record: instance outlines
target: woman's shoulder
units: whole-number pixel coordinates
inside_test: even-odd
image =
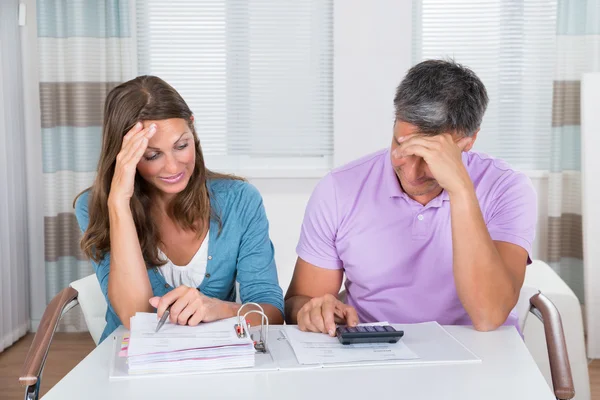
[[[88,189],[83,192],[76,198],[74,206],[75,210],[75,215],[81,229],[84,230],[86,229],[89,221],[88,209],[89,195],[90,190]]]
[[[258,189],[250,183],[244,180],[219,178],[217,179],[208,179],[208,186],[213,196],[222,200],[227,203],[236,202],[243,202],[241,203],[261,201],[262,199]]]

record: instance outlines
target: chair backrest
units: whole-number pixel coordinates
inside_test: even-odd
[[[71,283],[70,286],[78,292],[77,298],[84,316],[85,321],[89,331],[95,343],[98,344],[99,340],[106,325],[105,315],[107,310],[107,304],[101,289],[96,275],[93,274]]]

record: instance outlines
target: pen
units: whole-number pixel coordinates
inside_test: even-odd
[[[170,313],[170,311],[171,305],[169,305],[163,314],[157,325],[155,332],[156,334],[164,324],[166,321]]]

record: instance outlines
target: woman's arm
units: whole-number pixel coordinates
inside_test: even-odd
[[[132,214],[128,204],[109,204],[110,238],[111,247],[110,266],[110,274],[108,282],[108,297],[116,313],[125,327],[129,329],[130,318],[137,312],[153,312],[152,308],[148,301],[153,295]]]
[[[201,293],[198,289],[189,287],[182,285],[169,292],[161,297],[152,297],[149,302],[156,310],[160,319],[168,306],[171,305],[169,316],[170,321],[177,324],[195,326],[202,322],[210,322],[237,316],[238,311],[242,305],[238,303],[225,301],[209,297]],[[265,303],[261,304],[259,303],[268,319],[270,324],[281,324],[283,320],[280,310],[271,304]],[[260,326],[262,316],[256,313],[252,313],[246,318],[252,326]],[[259,310],[259,308],[253,305],[246,305],[243,310],[244,314],[252,310]]]
[[[130,201],[133,194],[135,177],[138,163],[147,147],[149,138],[153,136],[156,131],[156,127],[153,123],[145,130],[140,122],[124,136],[121,152],[117,155],[115,169],[108,198],[111,255],[110,262],[110,275],[108,283],[108,297],[117,315],[125,327],[129,328],[130,319],[137,312],[152,311],[148,301],[153,295],[130,206]]]
[[[239,192],[241,207],[231,219],[239,221],[239,228],[242,232],[238,250],[237,269],[236,273],[239,284],[241,303],[257,303],[262,307],[271,324],[283,324],[283,294],[278,282],[273,247],[268,234],[268,223],[260,195],[254,187],[245,183]],[[169,317],[171,322],[183,325],[196,325],[201,322],[208,322],[237,316],[238,311],[242,304],[220,300],[216,298],[208,297],[195,288],[180,286],[161,297],[154,297],[150,299],[150,304],[157,309],[157,315],[161,318],[167,307],[171,306]],[[247,318],[253,326],[260,325],[261,318],[260,314],[252,313]],[[258,307],[250,305],[243,309],[245,313]]]
[[[241,211],[241,218],[245,230],[242,237],[238,254],[237,279],[240,285],[240,295],[242,303],[254,302],[260,304],[269,318],[269,324],[283,324],[283,291],[279,285],[276,266],[274,258],[274,249],[269,236],[269,225],[261,195],[253,185],[245,184],[242,190],[243,202],[244,206]]]

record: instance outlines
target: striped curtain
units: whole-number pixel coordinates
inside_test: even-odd
[[[559,0],[557,11],[557,54],[553,95],[551,160],[548,191],[549,195],[548,246],[547,260],[572,289],[583,303],[584,297],[581,179],[580,93],[582,73],[600,71],[600,0]]]
[[[79,248],[80,234],[72,205],[74,197],[85,188],[90,186],[95,176],[101,141],[102,108],[107,92],[118,83],[132,78],[132,44],[130,34],[129,0],[37,0],[37,9],[40,92],[44,181],[44,228],[47,302],[71,282],[93,273],[91,265],[85,258]],[[87,329],[80,313],[69,312],[58,329],[69,331]]]

